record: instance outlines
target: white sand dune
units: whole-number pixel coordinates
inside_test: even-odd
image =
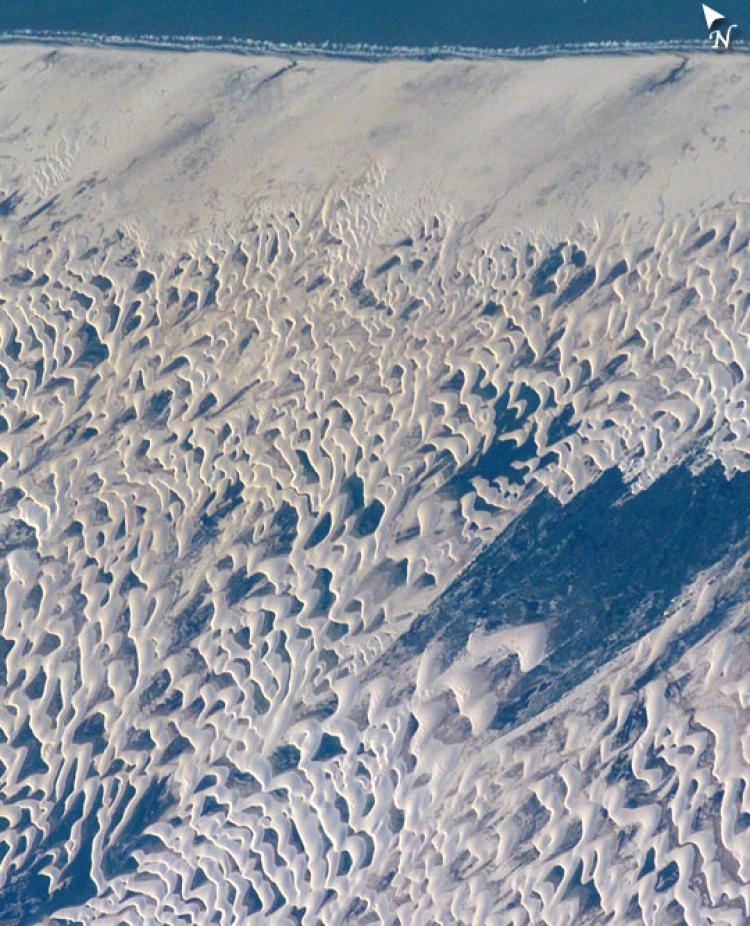
[[[484,548],[546,492],[566,503],[617,467],[640,493],[677,464],[721,462],[727,475],[750,469],[750,173],[747,166],[750,76],[745,58],[653,56],[535,61],[366,63],[6,45],[0,60],[0,725],[0,923],[169,924],[309,923],[626,924],[744,924],[750,919],[750,761],[744,552],[694,575],[661,623],[539,716],[502,732],[492,721],[507,692],[496,680],[502,663],[513,681],[548,657],[548,613],[521,627],[479,628],[448,667],[438,644],[396,660],[397,643]],[[727,620],[639,687],[635,682],[721,599],[733,601]],[[509,463],[493,474],[475,464],[503,439]],[[28,888],[30,872],[42,876],[41,900]]]

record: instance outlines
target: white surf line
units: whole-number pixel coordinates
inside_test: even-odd
[[[130,36],[69,31],[12,30],[0,33],[0,44],[27,42],[43,44],[60,44],[93,47],[117,47],[175,51],[213,51],[244,55],[292,55],[301,57],[354,59],[363,61],[455,58],[474,60],[513,59],[535,59],[570,56],[582,56],[712,52],[704,39],[687,40],[667,39],[650,42],[611,41],[553,44],[504,48],[487,48],[457,45],[415,46],[387,46],[365,43],[327,43],[320,44],[301,42],[290,43],[219,36],[171,36],[140,34]],[[739,40],[732,45],[734,52],[747,53],[750,47],[746,41]]]

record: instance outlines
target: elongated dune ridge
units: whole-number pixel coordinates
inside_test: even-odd
[[[361,62],[18,45],[0,48],[0,924],[384,924],[742,926],[750,921],[750,594],[750,172],[750,70],[745,56],[707,55],[501,61]]]

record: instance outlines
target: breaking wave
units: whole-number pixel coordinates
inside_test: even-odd
[[[68,31],[17,30],[0,33],[0,43],[26,42],[95,47],[117,47],[190,52],[211,51],[245,55],[274,55],[295,57],[338,58],[368,61],[458,59],[481,60],[506,59],[531,59],[567,56],[621,55],[671,53],[713,53],[705,40],[668,39],[647,42],[610,41],[542,45],[529,47],[489,48],[455,45],[444,45],[417,47],[405,46],[386,46],[366,43],[346,44],[330,43],[316,44],[301,42],[289,43],[219,36],[176,36],[103,34]],[[747,53],[750,45],[743,40],[736,40],[732,47],[734,52]]]

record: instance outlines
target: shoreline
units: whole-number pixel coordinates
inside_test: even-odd
[[[110,48],[194,53],[199,52],[231,53],[240,56],[278,56],[333,60],[352,60],[371,63],[382,61],[427,61],[452,60],[486,61],[497,60],[540,60],[574,57],[656,55],[668,53],[685,54],[716,54],[705,39],[688,41],[676,39],[666,39],[647,42],[612,41],[500,48],[464,46],[383,46],[375,44],[318,44],[301,42],[291,43],[218,36],[177,36],[100,34],[71,31],[49,31],[16,30],[0,33],[0,45],[34,44],[89,48]],[[734,53],[744,55],[750,53],[750,43],[739,40],[731,46]]]

